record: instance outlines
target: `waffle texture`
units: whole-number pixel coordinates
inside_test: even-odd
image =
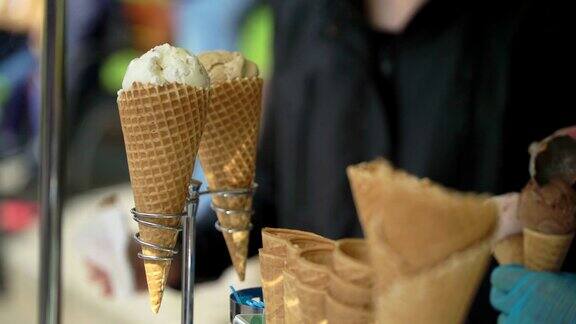
[[[434,265],[456,251],[460,251],[492,234],[496,224],[497,206],[485,196],[471,193],[463,193],[447,189],[426,179],[419,179],[399,170],[395,170],[385,159],[377,159],[371,162],[363,163],[348,168],[348,173],[355,202],[362,226],[370,244],[377,241],[387,243],[382,246],[396,262],[386,267],[388,271],[415,271]]]
[[[524,250],[523,246],[524,238],[522,234],[515,234],[500,241],[496,244],[493,251],[493,255],[500,265],[513,264],[524,265]]]
[[[333,241],[309,232],[279,228],[265,228],[261,230],[263,247],[259,252],[260,267],[263,291],[266,304],[265,314],[267,323],[300,323],[301,318],[298,298],[296,292],[296,280],[293,274],[287,270],[288,258],[293,268],[300,252],[302,249],[314,247],[333,247]],[[285,294],[285,287],[289,289]]]
[[[283,271],[285,263],[285,258],[266,252],[260,248],[259,253],[260,269],[263,293],[265,302],[266,302],[265,315],[267,319],[266,323],[275,324],[280,324],[284,323],[283,277]]]
[[[119,92],[118,105],[136,210],[144,213],[177,214],[183,211],[187,195],[187,189],[192,172],[204,125],[209,98],[209,90],[177,84],[169,84],[161,86],[149,86],[135,83],[131,90]],[[144,261],[151,306],[154,313],[158,312],[171,263],[167,261]],[[169,248],[175,247],[177,231],[159,229],[139,224],[140,237],[143,241]],[[170,227],[178,227],[180,219],[165,220],[147,219],[148,221]],[[143,246],[142,253],[149,256],[168,257],[166,253]]]
[[[364,240],[360,239],[342,239],[337,241],[333,256],[333,268],[330,274],[330,281],[328,287],[328,294],[333,300],[332,304],[327,303],[326,308],[327,316],[334,321],[342,317],[341,311],[346,310],[357,314],[359,318],[366,318],[366,315],[372,316],[372,290],[374,278],[373,270],[369,261],[369,251],[368,246]]]
[[[255,171],[256,149],[260,125],[262,94],[262,79],[254,77],[228,81],[211,85],[210,105],[199,151],[201,163],[204,170],[209,187],[213,190],[250,188],[253,184]],[[245,274],[249,235],[247,228],[250,222],[251,216],[249,212],[230,215],[217,211],[218,220],[223,227],[243,230],[232,233],[222,232],[232,261],[240,280],[244,280]],[[252,206],[252,198],[248,196],[225,197],[213,195],[213,205],[226,209],[250,210]]]
[[[526,228],[523,230],[524,244],[524,258],[525,266],[530,269],[540,271],[559,271],[564,263],[564,260],[571,246],[572,241],[574,237],[574,233],[566,234],[562,235],[558,234],[546,234]]]
[[[402,275],[384,287],[376,286],[374,291],[375,317],[377,323],[404,323],[425,324],[464,323],[478,287],[487,269],[490,258],[489,240],[486,240],[448,258],[435,266],[426,269],[414,275]]]
[[[370,250],[370,261],[374,269],[374,286],[373,290],[374,318],[376,323],[459,323],[463,322],[482,278],[486,271],[490,257],[490,242],[496,222],[497,209],[495,204],[484,196],[471,193],[462,193],[447,189],[426,179],[422,180],[401,171],[393,169],[389,163],[382,159],[349,167],[348,172],[354,199]]]
[[[309,248],[301,251],[297,260],[294,272],[296,279],[296,292],[299,304],[302,323],[322,323],[326,322],[326,311],[325,302],[330,276],[330,270],[332,267],[332,258],[334,246],[322,247]]]

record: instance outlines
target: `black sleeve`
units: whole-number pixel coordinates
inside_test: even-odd
[[[557,129],[576,124],[576,111],[574,107],[573,84],[572,77],[575,71],[573,63],[576,57],[570,45],[572,27],[568,8],[561,8],[560,2],[554,5],[534,1],[526,6],[512,42],[511,54],[509,103],[505,118],[503,170],[505,191],[518,191],[528,179],[528,147],[531,142],[545,138]]]
[[[506,154],[504,158],[505,172],[507,176],[508,191],[519,191],[528,179],[528,147],[530,143],[544,138],[560,128],[576,125],[576,110],[574,106],[574,82],[572,77],[576,71],[574,61],[576,57],[572,40],[573,25],[568,8],[559,1],[553,1],[555,5],[539,2],[528,7],[514,40],[512,52],[510,107],[505,125],[508,139]],[[576,244],[573,244],[564,264],[564,271],[576,272]]]

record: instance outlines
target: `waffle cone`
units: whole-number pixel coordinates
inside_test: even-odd
[[[530,269],[540,271],[559,271],[569,250],[574,237],[574,233],[563,235],[546,234],[526,228],[523,230],[524,242],[524,258],[525,266]]]
[[[506,238],[497,243],[494,248],[493,255],[500,265],[513,264],[524,265],[524,250],[523,246],[524,242],[523,234],[517,234]]]
[[[302,323],[302,317],[300,305],[300,301],[298,297],[297,286],[297,280],[294,274],[289,270],[283,270],[283,284],[284,306],[284,314],[285,324],[298,324]]]
[[[462,252],[456,253],[437,265],[426,269],[415,275],[408,275],[399,277],[392,284],[386,283],[386,289],[380,289],[377,284],[380,279],[379,272],[376,272],[377,286],[375,290],[375,318],[377,323],[411,323],[415,324],[422,323],[430,324],[441,323],[463,323],[467,315],[469,307],[476,293],[478,287],[487,269],[490,258],[490,252],[488,240],[484,241],[471,247]]]
[[[327,288],[328,294],[340,303],[357,308],[370,309],[372,302],[372,287],[368,287],[348,282],[333,272],[331,272],[329,276],[330,280]]]
[[[336,275],[345,281],[359,286],[368,288],[372,287],[373,279],[373,271],[369,259],[369,253],[368,246],[365,240],[361,239],[343,239],[336,241],[333,257],[333,270]]]
[[[266,323],[284,323],[284,306],[283,283],[283,272],[285,261],[285,259],[276,255],[267,253],[263,249],[259,249],[259,253],[260,267],[263,293],[266,306],[265,311]]]
[[[287,253],[287,246],[291,244],[290,240],[300,239],[305,240],[316,241],[314,240],[323,241],[328,240],[316,234],[308,232],[296,230],[280,228],[263,228],[261,234],[262,232],[262,237],[263,249],[270,253],[277,255],[286,257]]]
[[[294,273],[299,281],[311,286],[321,288],[325,288],[329,281],[329,275],[332,262],[333,246],[328,247],[302,249],[296,262],[296,266]]]
[[[333,270],[330,274],[330,280],[328,288],[328,293],[333,299],[339,303],[356,308],[365,310],[371,308],[372,300],[371,296],[374,274],[369,259],[369,252],[368,247],[365,241],[361,239],[342,239],[337,241],[333,255]],[[338,307],[339,311],[344,308]]]
[[[369,324],[374,323],[373,314],[371,310],[360,307],[351,306],[340,302],[329,294],[325,298],[325,303],[327,323],[334,324]]]
[[[208,90],[177,84],[169,84],[161,86],[145,86],[141,84],[135,84],[131,90],[119,92],[118,104],[136,210],[145,213],[176,214],[183,211],[187,194],[187,190],[204,125],[208,100]],[[144,261],[151,306],[154,313],[158,312],[171,263],[167,261]],[[175,247],[177,235],[175,231],[157,229],[140,225],[140,237],[143,241],[169,248]],[[142,246],[142,254],[151,256],[168,257],[165,253]],[[150,219],[148,221],[176,228],[180,220],[159,220]]]
[[[395,264],[386,267],[393,272],[415,272],[433,265],[443,260],[456,251],[461,251],[491,234],[495,225],[497,212],[495,204],[482,195],[462,193],[447,189],[426,179],[422,180],[401,171],[393,169],[390,164],[383,159],[378,160],[349,167],[347,171],[350,180],[352,191],[361,222],[371,248],[375,245],[385,246],[385,253],[394,257]],[[375,263],[373,268],[381,270]],[[373,224],[376,219],[379,225]]]
[[[326,323],[326,312],[325,308],[326,290],[322,287],[317,287],[303,283],[298,278],[296,286],[301,316],[301,323],[306,324]]]
[[[286,274],[274,280],[275,285],[273,287],[265,282],[264,278],[269,276],[264,272],[278,271],[283,272],[285,271],[289,253],[294,264],[302,248],[317,247],[329,247],[333,246],[332,241],[313,233],[295,230],[279,228],[263,228],[262,233],[263,248],[261,249],[261,263],[266,262],[266,258],[262,256],[273,256],[275,269],[270,271],[267,265],[261,264],[261,271],[264,295],[274,297],[268,297],[267,306],[277,311],[266,312],[266,321],[273,321],[282,318],[284,322],[299,323],[295,318],[302,318],[293,316],[288,320],[289,315],[285,315],[285,310],[288,304],[298,308],[295,290],[295,281],[288,283],[289,289],[292,288],[291,301],[284,302],[285,295],[284,291],[286,276],[294,277],[292,273]],[[262,267],[267,267],[264,271]],[[292,309],[290,314],[294,313]]]
[[[296,290],[300,311],[302,318],[302,323],[321,323],[326,320],[325,303],[326,292],[329,282],[330,269],[332,264],[333,245],[328,247],[314,248],[305,249],[301,251],[296,262],[296,267],[294,273],[297,281]]]
[[[210,107],[199,151],[201,161],[209,187],[214,190],[251,188],[253,184],[255,171],[256,148],[261,116],[262,86],[262,78],[245,78],[220,83],[212,85],[210,99]],[[232,233],[222,232],[232,261],[240,280],[244,280],[249,238],[249,230]],[[252,198],[248,196],[225,197],[213,195],[213,205],[227,209],[250,210],[252,206]],[[223,227],[234,229],[246,229],[250,222],[250,213],[241,213],[229,215],[217,211],[218,220]]]
[[[298,265],[298,260],[301,252],[305,250],[316,248],[324,249],[322,248],[333,249],[334,247],[334,241],[321,237],[317,238],[313,237],[307,238],[293,238],[289,240],[289,244],[286,248],[287,252],[286,261],[286,268],[291,271],[295,272]]]

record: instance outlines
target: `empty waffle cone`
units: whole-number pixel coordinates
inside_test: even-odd
[[[294,274],[289,270],[284,269],[283,274],[283,284],[284,306],[284,324],[297,324],[302,323],[302,316],[300,306],[300,302],[298,297],[297,286],[297,280]]]
[[[357,308],[365,312],[371,308],[372,301],[373,271],[369,259],[369,252],[368,247],[365,241],[361,239],[342,239],[337,241],[333,255],[333,270],[330,274],[330,281],[328,287],[328,293],[332,298],[340,303]]]
[[[523,230],[524,242],[524,263],[527,268],[539,271],[559,271],[570,248],[575,233],[561,235],[547,234],[526,228]]]
[[[331,246],[331,241],[313,233],[295,230],[279,228],[265,228],[261,231],[263,244],[262,252],[266,255],[274,256],[274,260],[279,260],[272,263],[276,269],[262,269],[263,265],[261,265],[261,271],[263,286],[263,290],[266,301],[267,308],[275,309],[272,311],[266,311],[265,314],[267,322],[279,321],[281,320],[288,323],[288,319],[284,321],[285,315],[285,310],[287,303],[284,302],[284,284],[285,276],[280,277],[274,281],[274,286],[264,283],[265,272],[281,272],[286,268],[286,264],[288,249],[293,256],[298,254],[301,246],[306,247],[312,247]],[[261,258],[261,263],[265,262],[266,258]],[[293,319],[289,323],[299,323]],[[292,299],[297,300],[294,292]]]
[[[460,251],[491,235],[495,225],[497,212],[496,205],[485,196],[471,193],[463,193],[447,189],[426,179],[419,179],[399,170],[395,170],[385,159],[377,159],[371,162],[352,166],[347,169],[357,210],[371,249],[374,244],[384,243],[385,253],[394,257],[394,264],[387,267],[392,272],[414,272],[431,266],[441,261],[456,251]],[[375,263],[373,268],[381,270]],[[378,219],[378,225],[372,224]]]
[[[119,92],[118,104],[136,210],[145,213],[178,214],[184,210],[187,194],[187,190],[204,125],[208,100],[208,90],[177,84],[169,84],[161,86],[147,86],[135,83],[131,90]],[[151,307],[154,313],[158,312],[171,263],[167,261],[154,261],[144,260]],[[177,236],[177,231],[157,229],[139,224],[140,237],[142,241],[162,246],[170,249],[174,248]],[[180,219],[176,218],[167,220],[148,219],[148,221],[170,227],[178,227]],[[149,256],[170,257],[165,253],[142,245],[142,253]]]
[[[252,188],[254,179],[255,170],[256,148],[261,116],[262,86],[262,79],[254,77],[223,82],[211,85],[210,106],[207,116],[207,120],[199,151],[201,161],[209,187],[213,190],[226,189],[237,189]],[[217,211],[218,220],[223,227],[232,229],[241,230],[233,233],[223,232],[224,237],[232,262],[240,280],[244,280],[249,237],[248,227],[250,223],[251,212],[239,213],[229,215]],[[225,197],[214,195],[212,199],[215,206],[222,208],[249,211],[252,207],[252,197],[248,195],[237,197]]]
[[[373,270],[369,260],[369,250],[366,241],[362,239],[342,239],[337,241],[336,242],[333,257],[333,267],[334,273],[344,280],[353,284],[368,288],[372,287],[373,279]]]
[[[287,252],[287,248],[291,239],[301,239],[305,240],[308,239],[311,241],[324,241],[328,240],[319,235],[309,232],[302,231],[290,229],[278,228],[263,228],[261,232],[262,238],[263,248],[266,252],[285,257]]]
[[[330,279],[327,289],[329,295],[339,302],[346,305],[367,310],[371,309],[372,299],[372,287],[367,287],[351,283],[343,279],[333,272],[331,272],[329,277]]]
[[[326,297],[326,301],[325,303],[327,323],[334,324],[369,324],[374,323],[373,312],[362,307],[358,307],[347,305],[338,301],[329,294]]]
[[[513,264],[524,265],[524,250],[523,246],[524,242],[523,234],[517,234],[506,238],[500,241],[496,244],[494,248],[493,255],[500,265]]]
[[[332,261],[333,246],[318,248],[311,248],[301,251],[297,260],[294,272],[297,281],[296,288],[297,296],[299,303],[300,313],[302,317],[302,323],[321,323],[326,321],[325,304],[326,291],[330,278],[329,278]]]
[[[409,323],[416,324],[423,323],[428,324],[463,323],[465,319],[478,287],[487,269],[490,258],[489,242],[486,240],[462,252],[456,253],[438,264],[413,275],[402,276],[398,278],[385,289],[376,288],[374,292],[375,304],[375,317],[376,323]],[[379,279],[379,272],[376,270],[376,278]]]
[[[286,258],[286,268],[291,271],[295,271],[298,263],[299,256],[302,251],[314,248],[319,248],[334,249],[334,241],[323,237],[316,238],[314,237],[309,237],[307,238],[292,238],[288,240],[289,243],[286,248],[287,253]]]
[[[266,305],[265,312],[266,322],[271,324],[280,323],[284,323],[284,309],[283,276],[283,271],[285,262],[284,258],[266,252],[260,248],[259,253],[260,267],[263,293]]]

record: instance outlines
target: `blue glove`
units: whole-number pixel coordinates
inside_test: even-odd
[[[501,324],[513,324],[520,323],[525,324],[548,323],[552,324],[561,323],[576,323],[576,275],[569,273],[536,272],[528,270],[523,267],[514,265],[496,267],[491,276],[492,287],[490,297],[492,306],[502,313],[497,322]]]

